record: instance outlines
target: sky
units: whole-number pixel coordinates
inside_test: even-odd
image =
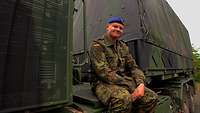
[[[200,0],[167,0],[170,5],[178,16],[187,29],[188,31],[190,36],[190,40],[194,47],[195,48],[200,48],[200,11],[199,13],[200,9]]]

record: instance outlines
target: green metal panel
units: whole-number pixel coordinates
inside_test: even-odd
[[[2,31],[5,36],[5,44],[0,42],[0,47],[5,47],[2,49],[0,49],[0,58],[4,58],[0,60],[4,63],[0,66],[1,70],[0,75],[1,80],[0,87],[0,112],[8,112],[40,107],[49,107],[49,106],[72,102],[72,56],[71,58],[72,50],[72,38],[73,2],[72,0],[15,0],[11,1],[3,1],[0,5],[1,13],[8,13],[9,17],[7,21],[3,20],[2,14],[0,23],[5,22],[8,27],[5,27],[6,30]],[[9,10],[10,7],[13,10]]]
[[[67,90],[67,100],[70,102],[72,102],[72,94],[73,96],[72,92],[73,94],[72,89],[72,61],[73,45],[73,17],[74,5],[73,0],[67,0],[68,2],[67,8],[69,9],[64,11],[69,11],[64,13],[67,14],[67,18],[66,16],[67,22],[67,64],[66,62],[67,68],[66,72],[67,76],[67,86],[66,84]]]

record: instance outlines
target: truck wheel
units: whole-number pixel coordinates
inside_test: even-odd
[[[182,110],[183,112],[181,113],[190,113],[188,105],[185,101],[182,106],[183,107]]]
[[[190,85],[189,86],[188,96],[189,102],[189,107],[190,113],[194,113],[194,87]]]
[[[186,84],[183,88],[183,96],[182,105],[182,109],[183,113],[194,113],[194,88],[190,85]]]

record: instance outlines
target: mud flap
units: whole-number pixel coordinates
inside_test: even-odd
[[[159,95],[159,101],[156,106],[155,113],[174,113],[172,103],[171,97],[169,96]]]

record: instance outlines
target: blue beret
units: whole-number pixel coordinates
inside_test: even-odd
[[[116,22],[121,24],[124,25],[124,19],[120,17],[110,17],[107,21],[107,23],[111,23]]]

